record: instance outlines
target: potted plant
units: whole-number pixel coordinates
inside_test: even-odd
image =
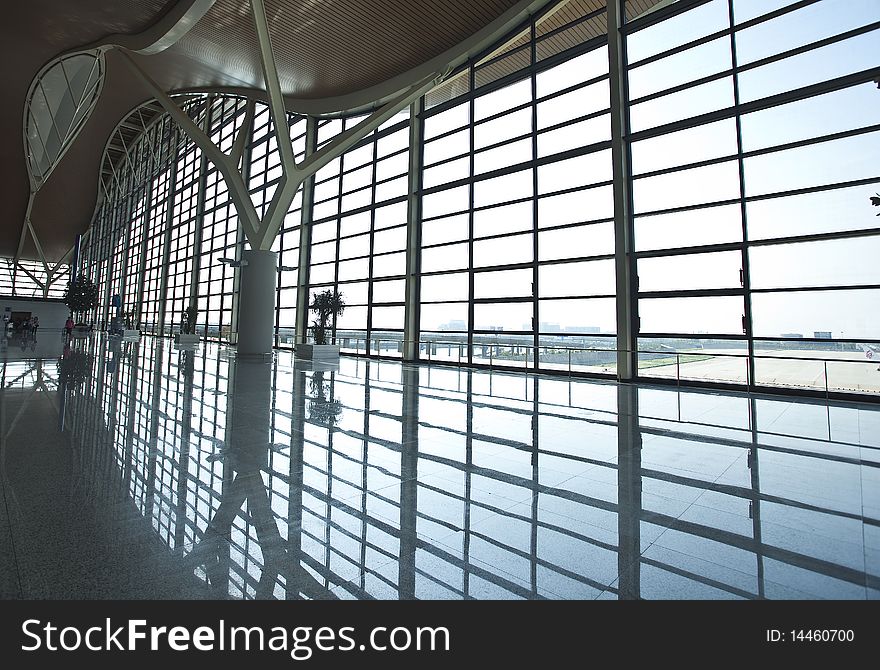
[[[95,308],[98,304],[99,288],[88,276],[80,275],[68,284],[63,301],[68,307],[72,314],[76,316],[76,325],[73,333],[81,337],[87,335],[92,329],[91,325],[86,325],[82,321],[86,313]]]
[[[174,337],[177,344],[196,344],[200,341],[200,337],[196,332],[196,321],[198,314],[198,310],[195,305],[190,305],[181,313],[181,332]]]
[[[315,319],[310,327],[313,343],[304,343],[296,345],[295,352],[297,358],[309,360],[326,361],[338,361],[340,349],[339,345],[330,343],[335,336],[335,328],[330,332],[331,323],[335,323],[335,318],[344,312],[345,304],[342,294],[332,289],[313,294],[309,308],[315,315]]]

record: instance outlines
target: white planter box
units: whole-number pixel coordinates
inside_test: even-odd
[[[338,362],[340,354],[340,345],[334,345],[296,344],[295,349],[295,357],[300,359],[307,360],[329,362]]]
[[[175,342],[182,345],[187,344],[198,344],[201,339],[200,335],[196,333],[191,334],[179,333],[175,335]]]

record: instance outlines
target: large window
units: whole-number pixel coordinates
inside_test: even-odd
[[[409,137],[408,110],[404,110],[339,158],[318,172],[315,180],[309,296],[325,290],[336,290],[343,295],[347,307],[336,323],[336,339],[345,352],[401,356],[404,321],[407,226],[407,185],[409,161]],[[338,134],[356,125],[361,118],[351,118],[344,121],[334,120],[318,124],[318,145],[322,146]]]
[[[140,323],[142,330],[152,333],[160,332],[160,310],[161,302],[160,293],[165,265],[166,233],[171,203],[171,185],[173,181],[174,167],[170,165],[160,165],[150,184],[150,205],[145,234],[146,238],[144,265]],[[170,143],[175,132],[171,125],[169,118],[157,125],[158,141]]]
[[[745,0],[712,0],[640,30],[636,21],[626,39],[634,237],[637,259],[640,375],[848,391],[880,390],[870,359],[880,333],[871,308],[878,279],[869,260],[880,241],[866,198],[880,174],[880,109],[876,96],[880,8],[873,2],[756,3]]]
[[[279,254],[275,346],[286,347],[309,335],[304,314],[297,333],[297,305],[328,288],[343,294],[347,307],[335,325],[337,342],[347,354],[402,357],[407,322],[420,360],[615,376],[619,349],[634,350],[640,378],[852,392],[880,392],[874,357],[880,355],[880,324],[873,308],[880,296],[880,275],[873,270],[880,245],[880,227],[868,200],[880,187],[880,99],[874,82],[880,77],[880,7],[871,0],[774,1],[726,0],[663,4],[634,0],[625,3],[624,72],[611,72],[605,9],[574,1],[539,15],[452,73],[442,84],[373,131],[311,177],[308,210],[298,193],[271,248]],[[200,307],[199,333],[232,341],[237,324],[238,271],[231,263],[247,245],[222,177],[164,116],[130,150],[131,169],[122,170],[97,212],[85,257],[88,271],[102,286],[100,317],[106,319],[114,293],[139,306],[142,330],[171,333],[191,299]],[[230,95],[189,97],[185,109],[228,152],[246,119],[250,119],[242,171],[258,214],[264,215],[283,172],[269,108]],[[354,127],[364,116],[312,119],[288,117],[297,160]],[[612,94],[624,96],[622,135],[612,136]],[[300,239],[310,239],[308,264],[300,268]],[[632,295],[618,296],[618,280],[632,278]],[[315,129],[315,147],[306,147],[307,126]],[[632,341],[617,339],[633,325]],[[624,157],[614,169],[614,148]]]
[[[180,329],[183,310],[194,302],[198,309],[197,332],[207,338],[232,341],[237,319],[237,271],[229,261],[237,260],[245,244],[235,207],[219,171],[167,116],[161,116],[145,130],[129,150],[125,170],[115,177],[98,211],[83,253],[83,269],[101,285],[101,303],[97,311],[99,326],[105,326],[114,311],[112,296],[120,294],[124,311],[133,313],[142,332],[167,335]],[[267,106],[257,102],[247,133],[245,168],[254,205],[262,216],[271,200],[281,172],[276,139]],[[278,312],[279,344],[290,343],[294,332],[301,197],[298,193],[272,250],[279,252]],[[205,129],[223,151],[229,152],[248,115],[246,99],[214,95],[191,99],[183,105],[188,114]],[[298,161],[305,153],[305,119],[289,116]]]
[[[26,298],[45,298],[58,299],[63,298],[69,279],[69,265],[61,264],[52,274],[50,279],[45,267],[41,262],[21,259],[17,263],[12,259],[0,258],[0,295]]]
[[[204,163],[201,150],[182,133],[180,143],[176,153],[176,177],[172,208],[170,242],[168,257],[167,284],[165,295],[165,318],[162,326],[165,333],[180,332],[183,320],[183,312],[192,302],[192,279],[195,265],[197,228],[202,225],[199,209],[199,200]]]
[[[614,240],[608,55],[604,38],[588,38],[551,57],[541,50],[538,65],[496,80],[484,74],[497,60],[476,64],[469,73],[474,91],[425,110],[421,209],[421,333],[423,358],[497,366],[608,372],[614,363],[615,306]]]

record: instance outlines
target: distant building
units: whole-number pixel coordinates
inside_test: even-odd
[[[466,330],[466,325],[464,320],[452,320],[440,326],[439,330],[444,331],[462,331]]]
[[[796,339],[803,339],[803,334],[799,333],[784,333],[781,335],[783,338]]]
[[[814,331],[814,338],[817,339],[828,339],[828,340],[832,339],[832,335],[830,331]]]

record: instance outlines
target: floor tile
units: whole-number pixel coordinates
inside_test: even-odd
[[[184,355],[152,338],[114,354],[100,335],[83,343],[94,357],[93,378],[65,397],[54,386],[17,386],[0,392],[4,435],[0,501],[0,598],[59,598],[578,599],[877,598],[880,591],[880,470],[876,467],[880,408],[783,398],[548,377],[347,358],[323,370],[319,388],[314,366],[279,351],[271,363],[247,363],[222,346],[205,343],[187,369]],[[5,360],[7,379],[32,379],[39,360]]]

